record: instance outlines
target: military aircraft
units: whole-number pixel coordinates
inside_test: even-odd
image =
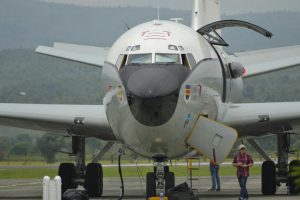
[[[272,33],[251,23],[235,20],[220,20],[220,0],[207,1],[203,0],[195,0],[192,15],[192,23],[191,28],[179,23],[157,19],[132,28],[125,33],[109,48],[86,46],[62,43],[54,43],[54,47],[39,46],[36,51],[43,54],[84,63],[102,68],[102,84],[100,89],[106,91],[102,104],[94,105],[12,104],[0,104],[0,124],[31,129],[53,131],[72,137],[73,151],[76,156],[75,163],[61,163],[58,174],[62,177],[62,191],[76,187],[78,183],[83,184],[89,195],[93,197],[101,196],[103,191],[103,177],[102,166],[98,162],[106,151],[116,142],[144,157],[153,159],[155,168],[153,172],[147,173],[146,184],[146,196],[155,196],[158,190],[166,190],[174,186],[175,177],[173,172],[169,172],[166,162],[168,160],[182,157],[194,151],[200,152],[220,164],[224,160],[238,137],[247,137],[249,141],[266,160],[262,166],[262,194],[275,194],[277,186],[287,182],[291,193],[297,192],[292,177],[288,176],[291,165],[300,165],[296,160],[288,164],[289,136],[300,128],[300,102],[256,103],[242,103],[243,79],[290,67],[300,65],[300,46],[295,46],[230,54],[226,53],[223,47],[228,45],[221,36],[221,29],[229,27],[240,27],[252,30],[268,38],[272,37]],[[252,138],[267,134],[276,134],[278,138],[278,164],[274,163]],[[91,163],[85,166],[85,140],[88,136],[107,141],[106,145],[98,154]]]

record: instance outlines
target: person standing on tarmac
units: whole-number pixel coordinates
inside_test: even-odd
[[[239,200],[248,200],[248,194],[246,186],[247,181],[249,174],[249,168],[253,166],[253,160],[251,156],[247,153],[247,149],[245,145],[244,144],[240,144],[238,149],[239,151],[239,152],[234,158],[233,162],[233,166],[237,168],[237,177],[239,182],[240,188],[240,195]]]
[[[219,164],[218,164],[212,160],[210,162],[210,172],[212,180],[212,186],[210,190],[208,191],[220,191],[221,189],[220,185],[219,170]]]

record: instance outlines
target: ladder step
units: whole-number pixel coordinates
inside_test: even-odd
[[[189,168],[189,170],[201,170],[198,168]]]
[[[199,178],[188,178],[188,180],[199,180]]]
[[[187,159],[195,160],[199,160],[201,158],[199,157],[190,157]]]

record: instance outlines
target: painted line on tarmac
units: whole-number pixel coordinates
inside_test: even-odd
[[[0,188],[8,188],[13,187],[24,186],[33,185],[42,184],[42,182],[31,182],[33,183],[28,183],[18,184],[14,184],[10,185],[0,186]]]
[[[149,167],[153,166],[153,163],[137,163],[139,164],[133,163],[125,163],[127,164],[122,164],[122,167],[137,167],[135,166],[142,167]],[[182,162],[174,163],[174,161],[172,165],[169,164],[169,166],[187,166],[187,164],[186,162]],[[102,164],[102,167],[118,167],[118,164]],[[223,162],[225,163],[221,163],[221,167],[223,165],[224,166],[228,166],[232,165],[232,162]],[[200,166],[209,166],[209,162],[200,162]],[[262,162],[258,161],[259,162],[254,162],[254,165],[262,165]]]

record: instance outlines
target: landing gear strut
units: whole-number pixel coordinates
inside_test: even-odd
[[[154,172],[151,172],[147,173],[146,180],[146,198],[151,197],[161,193],[162,192],[165,194],[171,188],[175,186],[175,176],[173,172],[169,172],[169,168],[164,161],[161,160],[154,163]]]
[[[85,137],[78,137],[72,136],[72,154],[75,155],[75,165],[72,163],[63,163],[60,165],[58,173],[62,180],[62,193],[69,189],[73,188],[77,188],[78,184],[83,185],[87,192],[90,197],[101,197],[103,190],[103,172],[101,164],[97,163],[89,163],[86,167],[85,162]]]
[[[295,133],[287,131],[282,132],[277,134],[278,157],[278,163],[276,164],[270,160],[264,161],[262,168],[262,193],[266,195],[275,195],[277,187],[281,185],[281,183],[285,183],[288,187],[288,192],[291,194],[296,194],[300,192],[295,187],[294,177],[291,176],[290,172],[293,166],[300,166],[300,162],[295,160],[288,164],[288,157],[291,152],[290,149],[290,135]]]

